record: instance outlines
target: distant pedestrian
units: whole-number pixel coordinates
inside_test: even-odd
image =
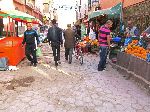
[[[37,65],[36,49],[37,46],[35,45],[39,45],[40,42],[36,31],[32,29],[32,24],[31,23],[27,23],[27,29],[24,33],[24,38],[22,44],[24,45],[26,43],[25,49],[25,53],[27,58],[31,63],[30,65],[32,66],[32,65],[36,67]]]
[[[110,28],[112,27],[113,23],[111,20],[108,20],[105,25],[101,26],[101,28],[99,30],[99,37],[98,37],[100,49],[100,60],[98,66],[98,71],[103,71],[104,70],[106,66],[106,62],[108,51],[109,48],[110,50],[110,40],[111,38],[110,31],[111,33]]]
[[[52,25],[48,30],[47,37],[50,44],[51,42],[51,45],[53,53],[55,64],[55,66],[59,66],[57,65],[61,63],[60,60],[60,45],[64,44],[63,43],[62,36],[62,32],[61,28],[58,27],[56,23],[56,21],[54,18],[52,21]]]
[[[65,41],[64,45],[65,49],[65,59],[68,60],[68,55],[69,57],[69,64],[73,63],[72,62],[72,59],[73,49],[75,45],[75,32],[72,30],[71,25],[72,24],[68,24],[67,27],[67,28],[64,33],[64,37]]]
[[[126,37],[138,37],[139,35],[139,31],[137,27],[132,24],[134,23],[130,20],[129,22],[128,20],[128,27],[126,28],[126,32],[125,33]]]

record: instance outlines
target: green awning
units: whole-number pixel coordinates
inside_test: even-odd
[[[105,15],[105,14],[109,16],[107,17],[119,17],[121,13],[122,3],[120,3],[115,6],[114,7],[102,10],[95,11],[90,14],[89,14],[88,18],[89,20],[93,18],[97,17],[101,15]]]
[[[23,12],[16,10],[9,10],[5,11],[1,10],[0,13],[0,17],[5,17],[18,18],[22,20],[32,21],[32,20],[36,18],[32,16]]]

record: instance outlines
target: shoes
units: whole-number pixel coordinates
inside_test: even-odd
[[[71,64],[71,62],[68,63]]]
[[[68,60],[68,57],[65,56],[65,60],[69,61]]]
[[[61,61],[59,59],[58,64],[61,64]]]
[[[102,71],[105,70],[106,67],[102,68],[98,66],[98,71]]]
[[[106,69],[101,69],[103,68],[99,69],[97,70],[99,71],[104,71]]]
[[[37,63],[34,63],[33,66],[36,67],[37,65]]]
[[[58,62],[56,60],[55,62],[55,66],[58,66]]]
[[[31,61],[30,66],[33,66],[33,62],[32,63]]]

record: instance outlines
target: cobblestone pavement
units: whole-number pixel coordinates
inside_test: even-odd
[[[64,59],[64,52],[63,50],[61,58],[62,64],[56,69],[52,58],[52,54],[50,54],[49,48],[45,45],[42,47],[44,56],[41,58],[37,67],[32,67],[28,66],[27,60],[22,61],[22,63],[18,66],[20,70],[13,71],[0,72],[0,112],[150,112],[150,96],[144,91],[139,88],[136,83],[130,80],[124,80],[126,79],[109,65],[107,67],[107,71],[98,72],[97,69],[98,56],[90,54],[84,56],[84,64],[81,66],[78,61],[74,59],[71,65],[67,63]]]

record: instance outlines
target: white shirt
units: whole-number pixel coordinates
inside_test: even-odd
[[[90,28],[89,36],[92,40],[96,39],[96,35],[94,31],[92,31],[94,30]]]

